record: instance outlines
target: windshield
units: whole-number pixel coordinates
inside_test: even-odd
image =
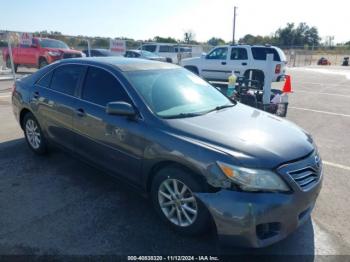
[[[39,42],[41,47],[46,48],[56,48],[65,49],[69,49],[69,47],[63,42],[58,40],[48,39],[41,39]]]
[[[179,68],[181,69],[153,70],[128,72],[126,73],[129,80],[143,98],[152,111],[159,116],[164,118],[181,117],[189,117],[204,114],[223,106],[233,106],[233,103],[219,91],[208,83],[192,73],[185,69]]]
[[[155,54],[151,52],[143,50],[141,50],[142,54],[142,56],[147,57],[155,57]]]

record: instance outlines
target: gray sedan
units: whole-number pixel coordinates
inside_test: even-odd
[[[286,237],[309,218],[322,184],[322,163],[312,136],[290,122],[229,99],[205,81],[185,69],[172,64],[140,59],[106,57],[102,58],[68,59],[52,64],[27,77],[16,82],[12,98],[14,114],[24,132],[27,143],[31,150],[38,154],[45,154],[53,145],[60,146],[110,174],[124,180],[144,195],[148,195],[161,219],[175,230],[187,234],[198,234],[214,226],[220,239],[231,245],[262,247],[276,242]]]

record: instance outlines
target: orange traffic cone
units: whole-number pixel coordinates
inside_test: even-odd
[[[294,92],[292,90],[291,83],[291,79],[290,75],[286,75],[286,78],[284,86],[282,92],[285,93],[290,93]]]

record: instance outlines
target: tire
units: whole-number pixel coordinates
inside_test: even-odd
[[[193,73],[197,75],[199,75],[199,72],[197,68],[193,66],[189,66],[184,68],[186,68],[186,69]]]
[[[7,57],[6,62],[6,66],[7,68],[12,70],[11,61],[10,57]],[[18,64],[14,64],[14,69],[16,74],[18,70]]]
[[[6,66],[9,70],[11,67],[11,61],[10,57],[7,57],[6,62]]]
[[[39,155],[42,155],[47,153],[47,143],[40,126],[38,122],[32,113],[27,113],[24,117],[22,123],[23,128],[26,141],[30,149],[35,153]]]
[[[39,69],[40,69],[48,65],[48,61],[47,63],[46,59],[40,59],[39,64]]]
[[[258,81],[257,86],[258,88],[262,89],[264,85],[264,79],[265,77],[263,72],[258,70],[247,70],[244,75],[247,80],[249,79],[250,71],[254,72],[253,73],[252,80],[257,81]]]
[[[210,226],[210,213],[204,204],[197,198],[193,194],[193,192],[206,192],[206,186],[194,179],[194,175],[186,170],[178,167],[174,165],[166,167],[160,170],[155,176],[152,183],[151,193],[152,201],[154,207],[161,219],[177,232],[188,235],[195,235],[205,232]],[[182,190],[186,189],[183,194],[183,197],[173,197],[167,188],[169,187],[176,193],[174,183],[176,183],[178,188],[178,196],[180,196]],[[165,206],[161,207],[161,202]],[[168,203],[173,202],[173,205]]]

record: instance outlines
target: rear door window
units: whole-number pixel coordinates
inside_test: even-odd
[[[84,69],[84,67],[79,65],[64,65],[59,67],[54,70],[52,78],[50,87],[51,89],[62,93],[65,94],[73,96],[77,87],[79,80]]]
[[[159,52],[169,53],[173,53],[175,52],[175,48],[172,46],[165,45],[161,45],[160,47],[159,45]]]
[[[93,67],[89,67],[87,73],[84,83],[82,94],[82,99],[93,103],[102,106],[106,106],[110,102],[115,102],[119,101],[130,102],[130,100],[120,83],[112,74],[102,69]]]
[[[232,48],[231,53],[231,60],[247,60],[248,58],[247,50],[244,48]]]
[[[38,85],[42,87],[49,88],[51,81],[53,73],[53,71],[50,71],[50,72],[44,75],[37,83],[37,85]]]
[[[280,57],[278,53],[274,48],[258,47],[252,47],[252,51],[253,57],[255,60],[266,60],[267,53],[268,54],[273,54],[274,56],[274,61],[281,61]]]

